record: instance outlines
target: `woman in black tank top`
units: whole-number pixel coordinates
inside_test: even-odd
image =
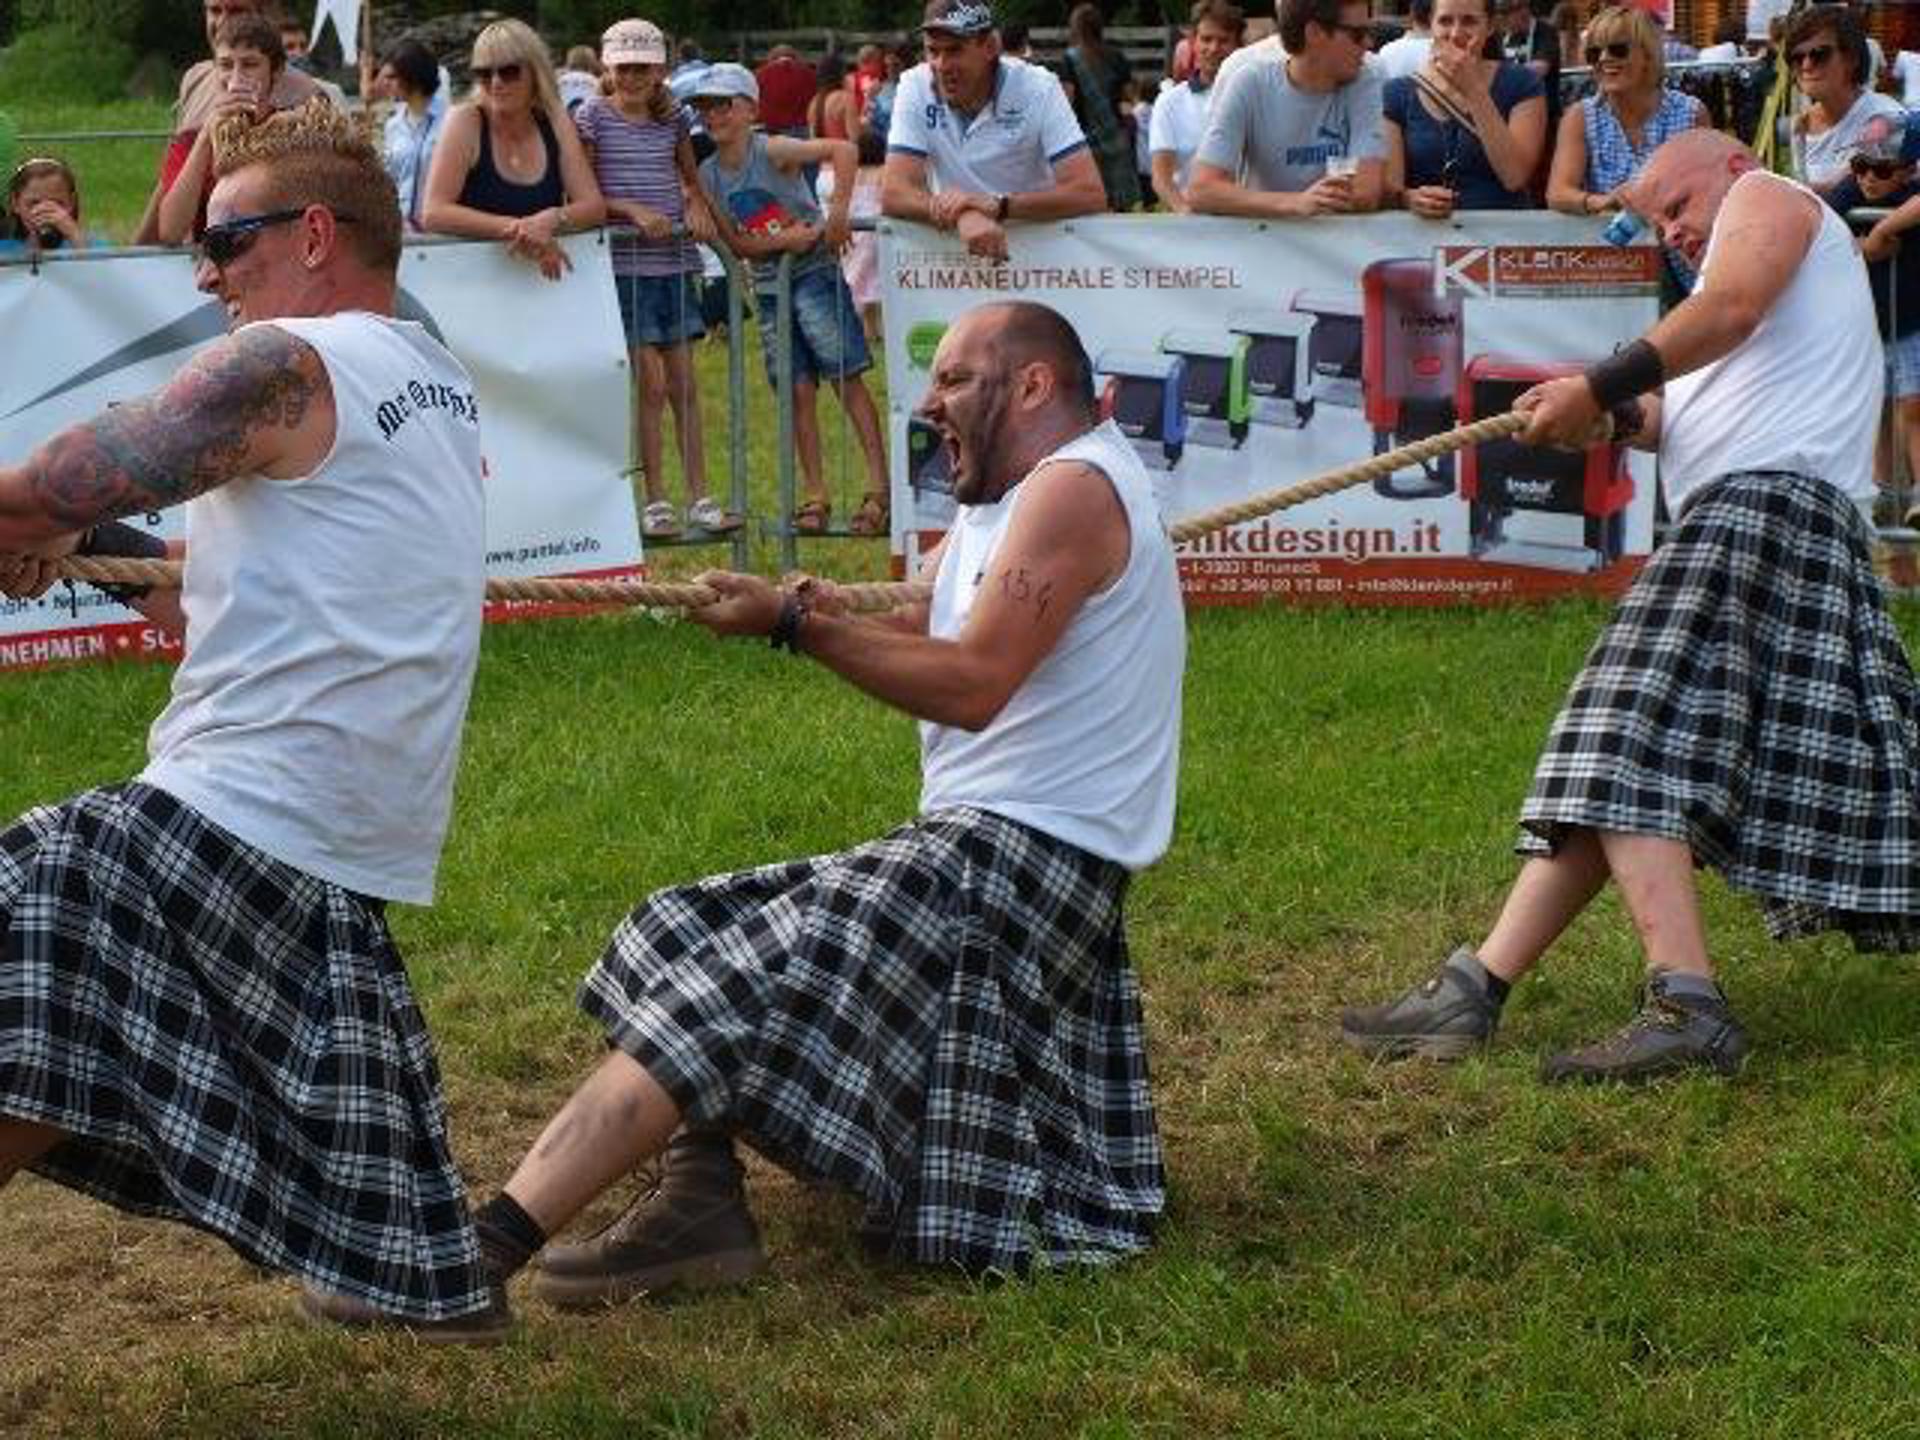
[[[556,237],[564,230],[591,227],[605,220],[604,201],[576,131],[565,114],[544,42],[522,22],[507,19],[487,26],[475,40],[471,70],[475,84],[474,98],[450,111],[428,175],[420,222],[427,231],[503,241],[514,255],[533,261],[549,279],[558,279],[567,263]]]

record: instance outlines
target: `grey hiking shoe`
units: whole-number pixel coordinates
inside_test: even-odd
[[[718,1195],[677,1194],[662,1184],[649,1188],[613,1222],[588,1240],[574,1245],[549,1246],[537,1257],[533,1293],[561,1309],[585,1309],[617,1304],[644,1294],[715,1288],[743,1284],[763,1270],[766,1262],[758,1228],[739,1187]]]
[[[1470,947],[1461,946],[1428,979],[1386,1003],[1344,1010],[1340,1023],[1344,1040],[1358,1050],[1379,1058],[1423,1057],[1438,1060],[1458,1060],[1484,1047],[1493,1039],[1501,1009],[1487,996],[1487,973]]]
[[[1665,976],[1655,971],[1640,990],[1637,1014],[1617,1033],[1578,1050],[1551,1055],[1542,1062],[1541,1079],[1548,1083],[1581,1082],[1641,1083],[1700,1069],[1731,1077],[1742,1068],[1748,1048],[1747,1036],[1723,996],[1673,992]]]
[[[379,1309],[363,1301],[304,1283],[298,1300],[299,1314],[312,1324],[368,1331],[400,1331],[425,1344],[491,1345],[500,1343],[511,1330],[512,1315],[507,1302],[504,1280],[488,1267],[489,1305],[471,1314],[435,1321],[412,1320]]]

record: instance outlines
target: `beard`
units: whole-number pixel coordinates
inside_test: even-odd
[[[1008,387],[1005,377],[997,377],[986,390],[976,413],[963,422],[951,424],[953,443],[954,499],[961,504],[976,504],[995,501],[1005,492],[1003,447],[1005,422],[1008,408]]]

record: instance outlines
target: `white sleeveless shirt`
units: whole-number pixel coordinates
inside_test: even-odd
[[[186,655],[174,678],[171,703],[152,726],[145,779],[270,856],[327,881],[374,897],[428,903],[448,819],[459,743],[477,652],[484,588],[484,510],[478,420],[471,378],[419,325],[358,313],[268,322],[313,347],[330,376],[336,415],[334,446],[316,471],[295,480],[243,477],[192,499],[186,509]]]
[[[1174,811],[1186,636],[1174,556],[1147,473],[1124,434],[1109,420],[1057,450],[995,504],[960,507],[940,562],[931,605],[930,634],[949,640],[962,632],[982,583],[989,583],[995,554],[1025,495],[1049,481],[1045,467],[1052,461],[1082,461],[1105,474],[1125,512],[1130,535],[1127,568],[1105,590],[1088,597],[1061,637],[990,724],[977,733],[923,721],[923,813],[969,805],[1009,818],[1136,871],[1159,859],[1170,841]]]
[[[1822,202],[1820,227],[1799,268],[1752,335],[1721,359],[1666,383],[1662,408],[1659,455],[1661,480],[1675,515],[1702,487],[1723,476],[1740,471],[1787,470],[1831,484],[1864,506],[1874,494],[1872,459],[1874,432],[1881,406],[1884,361],[1865,269],[1845,223]],[[1815,199],[1803,186],[1760,170],[1741,176],[1734,185],[1787,185]],[[1702,269],[1701,291],[1711,297],[1714,256],[1724,232],[1716,226]]]

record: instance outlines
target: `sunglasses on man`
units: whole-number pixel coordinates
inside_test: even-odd
[[[1899,160],[1873,159],[1857,154],[1850,157],[1849,163],[1852,173],[1857,177],[1871,176],[1879,181],[1891,181],[1908,168],[1907,163]]]
[[[1365,50],[1369,45],[1373,34],[1371,24],[1360,23],[1331,22],[1325,28],[1331,31],[1343,33],[1357,46]]]
[[[1615,41],[1604,44],[1591,44],[1585,47],[1584,53],[1586,62],[1589,67],[1596,65],[1604,57],[1619,61],[1625,61],[1632,53],[1632,44],[1626,41]]]
[[[265,229],[304,217],[309,207],[304,206],[236,218],[207,226],[198,242],[198,256],[218,268],[223,268],[238,259],[250,249]],[[354,223],[355,217],[346,213],[332,212],[336,224]]]
[[[1804,47],[1790,52],[1788,59],[1790,68],[1797,70],[1805,66],[1822,67],[1831,59],[1835,52],[1835,46],[1831,44],[1817,44]]]
[[[475,65],[471,66],[469,71],[475,86],[484,86],[497,79],[502,85],[510,85],[519,81],[525,72],[523,65],[517,62],[511,62],[496,66]]]

